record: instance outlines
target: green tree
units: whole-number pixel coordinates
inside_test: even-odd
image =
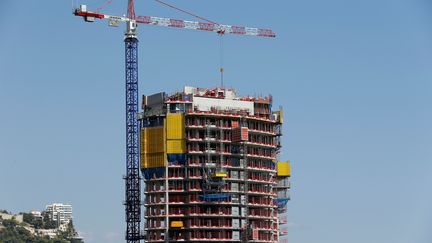
[[[57,223],[49,218],[48,215],[45,214],[43,217],[43,228],[46,229],[56,229],[57,227]]]

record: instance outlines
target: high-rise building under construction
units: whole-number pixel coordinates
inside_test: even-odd
[[[272,97],[238,97],[234,90],[224,88],[204,89],[185,86],[184,91],[170,95],[159,93],[148,96],[143,96],[142,111],[139,116],[141,130],[140,141],[141,168],[145,183],[144,199],[145,211],[145,242],[172,242],[176,241],[193,242],[215,241],[230,242],[278,242],[287,231],[283,229],[287,219],[283,216],[289,196],[289,188],[290,166],[289,162],[279,161],[279,153],[281,145],[283,114],[281,109],[277,111],[272,111]]]

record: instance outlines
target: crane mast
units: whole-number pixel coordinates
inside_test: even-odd
[[[265,29],[237,26],[223,25],[212,22],[199,22],[149,16],[135,16],[134,4],[134,0],[128,0],[128,12],[127,17],[103,14],[96,12],[87,11],[87,5],[82,5],[74,11],[73,15],[83,17],[86,22],[93,22],[97,19],[109,19],[109,26],[117,27],[120,22],[126,22],[126,30],[124,39],[125,47],[125,86],[126,108],[126,163],[125,188],[125,197],[126,233],[125,238],[128,243],[138,243],[145,237],[141,232],[140,226],[141,218],[141,183],[139,157],[139,126],[137,117],[138,111],[138,52],[137,23],[142,24],[198,30],[215,32],[219,34],[230,34],[245,35],[267,37],[276,37],[275,33],[270,29]]]
[[[137,117],[138,109],[138,39],[136,35],[136,21],[127,21],[127,30],[125,34],[125,71],[126,95],[125,93],[126,101],[126,158],[127,164],[126,168],[125,185],[126,192],[125,199],[126,223],[127,224],[126,237],[126,241],[132,243],[139,242],[141,238],[140,232],[141,212],[141,199],[139,157],[139,129]]]
[[[126,233],[125,238],[128,243],[139,243],[143,237],[140,232],[141,212],[141,181],[139,163],[139,129],[137,116],[138,110],[138,40],[136,31],[137,27],[135,16],[134,4],[133,0],[128,0],[128,11],[126,24],[125,43],[125,64],[126,118],[126,155],[125,202],[126,228]]]

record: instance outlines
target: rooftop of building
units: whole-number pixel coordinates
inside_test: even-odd
[[[166,96],[165,101],[186,101],[190,100],[191,96],[196,97],[201,97],[217,99],[235,100],[244,101],[263,103],[270,104],[272,103],[272,96],[270,95],[264,97],[262,96],[238,96],[236,90],[232,88],[221,87],[209,88],[202,88],[189,86],[185,86],[183,91],[177,92]]]
[[[183,90],[169,94],[162,92],[143,97],[142,107],[144,112],[144,116],[161,115],[168,111],[173,112],[191,113],[200,112],[216,114],[230,114],[262,118],[264,119],[277,120],[272,113],[272,103],[273,99],[271,95],[265,96],[241,96],[237,95],[236,90],[232,88],[219,87],[213,88],[202,88],[187,86],[185,86]]]

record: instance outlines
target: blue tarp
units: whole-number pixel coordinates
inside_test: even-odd
[[[287,198],[278,198],[274,199],[277,204],[279,209],[284,209],[286,206],[289,199]]]

